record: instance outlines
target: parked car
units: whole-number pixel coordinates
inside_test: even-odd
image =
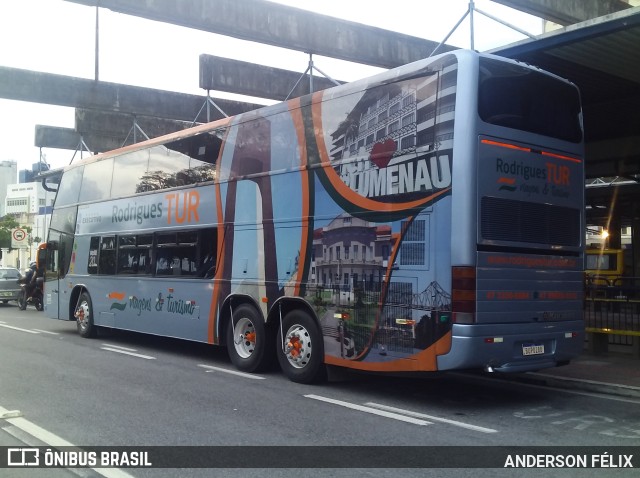
[[[12,300],[17,300],[21,290],[18,280],[22,277],[18,269],[10,267],[0,267],[0,301],[5,304]]]

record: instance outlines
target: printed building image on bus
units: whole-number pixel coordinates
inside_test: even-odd
[[[47,186],[58,189],[47,245],[45,311],[49,317],[77,321],[80,334],[91,338],[101,326],[227,346],[232,363],[241,370],[259,373],[277,359],[284,373],[295,382],[311,382],[323,378],[326,365],[381,372],[421,372],[467,368],[501,371],[527,371],[565,364],[579,353],[583,343],[584,187],[582,120],[578,90],[567,81],[522,63],[461,50],[400,67],[376,76],[99,155],[48,174]]]

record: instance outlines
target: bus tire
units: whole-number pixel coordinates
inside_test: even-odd
[[[323,337],[317,324],[309,314],[302,310],[293,310],[284,316],[277,339],[277,356],[283,373],[293,382],[308,384],[324,381],[327,377],[326,370],[323,360]]]
[[[94,323],[92,302],[88,292],[84,291],[80,295],[74,314],[76,320],[78,333],[81,337],[88,338],[93,338],[97,336],[97,327]]]
[[[226,343],[229,356],[236,369],[250,373],[264,372],[273,362],[274,356],[274,333],[254,307],[248,304],[242,304],[233,309],[231,320],[227,327],[226,334]]]

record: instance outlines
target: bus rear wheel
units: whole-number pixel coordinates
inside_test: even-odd
[[[252,373],[261,372],[267,369],[273,361],[274,353],[274,333],[255,308],[247,304],[243,304],[233,309],[231,321],[227,326],[226,339],[228,354],[235,367],[242,371]]]
[[[94,338],[97,334],[97,328],[94,323],[93,316],[93,310],[90,295],[86,292],[82,292],[79,298],[74,314],[77,324],[77,329],[80,336],[86,338]]]
[[[323,339],[317,324],[305,311],[295,310],[290,312],[283,318],[280,331],[278,335],[278,347],[277,354],[279,362],[284,374],[293,382],[309,384],[324,381],[326,377],[326,368],[323,362]]]

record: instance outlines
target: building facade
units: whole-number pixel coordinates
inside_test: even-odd
[[[24,269],[30,261],[35,259],[38,245],[46,240],[51,211],[55,193],[46,191],[39,182],[8,184],[5,200],[1,203],[6,214],[13,216],[20,226],[31,228],[28,250],[13,250],[7,254],[3,254],[3,265],[8,266],[15,266]]]
[[[4,198],[6,198],[9,185],[15,184],[17,180],[17,162],[12,160],[0,161],[0,217],[4,217],[6,214],[6,204]]]

